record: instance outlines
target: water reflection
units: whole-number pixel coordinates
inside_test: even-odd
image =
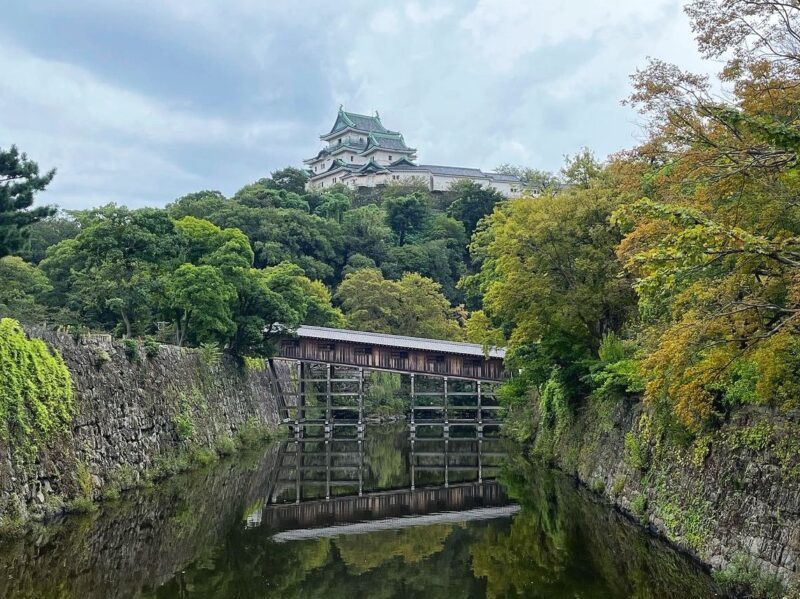
[[[507,449],[499,439],[458,436],[410,439],[405,427],[370,429],[364,440],[341,438],[292,440],[271,446],[264,454],[247,456],[164,484],[157,490],[139,492],[91,517],[69,518],[0,549],[0,597],[148,597],[434,597],[706,597],[714,595],[713,584],[699,568],[578,489],[569,478],[535,468],[516,457],[498,474]]]

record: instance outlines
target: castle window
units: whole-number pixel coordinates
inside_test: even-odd
[[[353,157],[351,154],[350,159],[350,161],[353,162]]]
[[[340,145],[342,144],[342,140],[341,137],[338,141],[338,144]]]
[[[389,155],[388,158],[390,161],[393,159],[392,155]]]

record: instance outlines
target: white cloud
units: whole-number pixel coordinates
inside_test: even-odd
[[[75,204],[112,200],[162,202],[197,188],[217,188],[227,193],[275,168],[296,163],[319,150],[317,135],[330,125],[339,102],[354,111],[380,110],[385,125],[402,131],[423,162],[492,168],[503,161],[556,170],[563,156],[587,144],[602,155],[634,144],[635,116],[618,102],[629,93],[628,75],[651,54],[696,71],[710,68],[699,60],[680,0],[619,0],[614,3],[580,0],[563,3],[541,0],[413,0],[391,3],[352,0],[344,4],[320,0],[298,3],[251,0],[144,0],[134,3],[108,3],[101,0],[76,0],[68,5],[52,0],[52,11],[77,12],[90,21],[130,24],[130,41],[142,32],[182,52],[176,67],[165,52],[163,71],[146,53],[135,76],[108,72],[108,63],[77,52],[41,51],[0,37],[0,143],[15,142],[44,166],[59,166],[59,173],[44,200]],[[227,106],[224,92],[205,104],[203,96],[161,83],[174,68],[185,68],[196,64],[195,82],[207,72],[233,74],[223,84],[232,101]],[[159,85],[141,82],[148,68]],[[139,59],[139,47],[129,48],[132,65]],[[220,85],[209,77],[208,86]]]
[[[426,3],[424,7],[417,1],[409,1],[405,7],[405,13],[407,18],[414,23],[421,24],[436,22],[450,15],[453,11],[453,7],[448,4]]]
[[[240,121],[190,112],[178,106],[107,83],[86,70],[66,63],[39,58],[17,47],[0,41],[0,69],[5,75],[0,81],[0,141],[16,143],[44,168],[58,167],[58,174],[42,201],[72,207],[96,202],[125,201],[132,204],[165,202],[173,198],[177,190],[190,190],[199,186],[223,187],[224,181],[209,182],[205,172],[195,170],[180,152],[180,148],[213,149],[223,162],[231,152],[256,152],[268,145],[291,147],[298,137],[299,122],[262,120]],[[263,176],[266,163],[258,174]]]
[[[382,9],[374,14],[370,22],[370,29],[376,33],[387,33],[391,34],[398,33],[400,29],[400,22],[399,17],[396,11],[392,9]]]
[[[660,16],[663,9],[676,4],[674,0],[618,0],[612,2],[573,0],[569,2],[510,0],[479,0],[476,6],[461,20],[461,27],[468,32],[488,63],[500,69],[511,69],[519,59],[540,49],[565,43],[584,41],[601,32],[624,27],[632,23],[652,20]]]

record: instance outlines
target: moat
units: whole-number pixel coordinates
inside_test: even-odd
[[[104,504],[96,514],[67,517],[38,528],[21,539],[0,545],[0,596],[33,598],[342,597],[593,597],[713,597],[719,594],[712,580],[698,564],[642,530],[566,476],[528,463],[510,443],[490,434],[477,438],[474,430],[453,429],[447,439],[435,428],[411,438],[408,429],[402,425],[368,427],[363,440],[338,431],[331,441],[311,436],[287,439],[198,471],[159,483],[156,488],[129,492],[119,501]]]

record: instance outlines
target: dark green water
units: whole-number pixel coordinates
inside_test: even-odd
[[[503,443],[490,439],[418,440],[411,445],[405,428],[370,428],[363,444],[351,440],[288,442],[161,484],[158,489],[134,493],[91,516],[66,518],[14,543],[0,546],[0,597],[55,598],[250,598],[295,597],[299,598],[480,597],[604,598],[609,597],[686,598],[716,596],[713,582],[695,563],[646,534],[562,475],[532,466],[517,456],[504,457]]]

